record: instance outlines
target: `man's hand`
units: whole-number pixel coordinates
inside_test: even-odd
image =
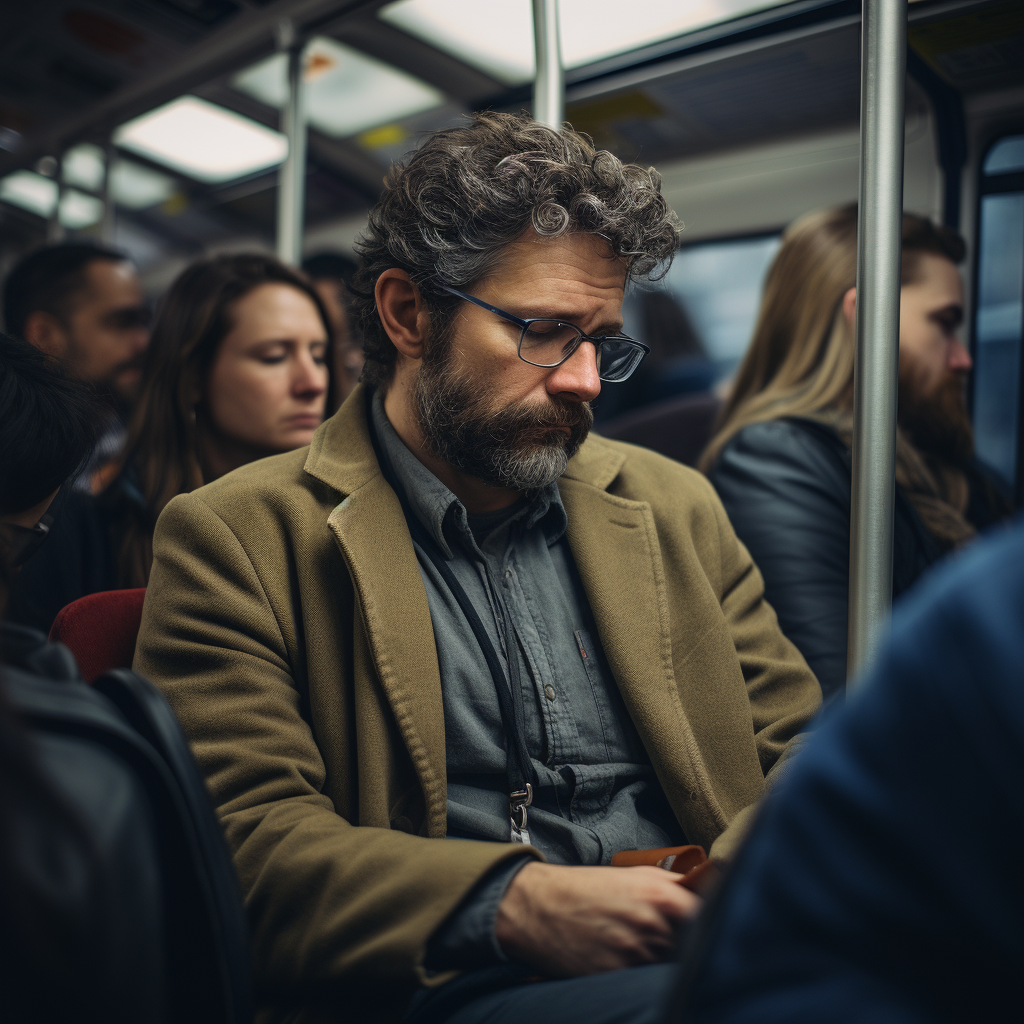
[[[523,867],[513,879],[498,909],[496,928],[497,940],[509,958],[532,965],[552,976],[579,976],[663,960],[673,949],[674,925],[697,914],[702,899],[679,884],[680,875],[655,867],[573,867],[534,862]]]

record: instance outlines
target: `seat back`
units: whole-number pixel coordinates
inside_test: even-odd
[[[705,393],[696,395],[687,395],[658,402],[607,421],[597,429],[603,436],[645,446],[687,465],[694,466],[713,435],[716,422],[722,403],[714,394]]]
[[[50,630],[49,640],[63,644],[71,650],[86,681],[91,683],[100,675],[112,669],[131,668],[141,619],[145,588],[105,591],[85,596],[64,607],[58,614]]]

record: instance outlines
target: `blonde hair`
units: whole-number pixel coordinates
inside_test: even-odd
[[[752,340],[720,417],[718,430],[700,460],[700,468],[706,472],[729,441],[744,428],[755,423],[793,416],[817,419],[843,429],[852,414],[854,358],[854,332],[842,309],[844,295],[856,285],[857,235],[857,208],[855,204],[806,214],[789,226],[783,235],[781,247],[768,272]],[[964,241],[952,231],[914,214],[904,214],[902,229],[902,283],[913,281],[922,254],[931,253],[959,263],[964,257]]]

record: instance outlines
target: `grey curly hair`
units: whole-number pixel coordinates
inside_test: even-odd
[[[445,334],[459,302],[438,289],[439,284],[466,289],[498,268],[504,250],[531,226],[541,236],[556,237],[571,232],[596,233],[607,240],[614,255],[625,262],[627,280],[662,277],[679,245],[680,222],[661,194],[661,178],[655,170],[624,163],[609,152],[596,150],[589,138],[567,127],[558,132],[525,116],[488,112],[475,115],[470,125],[436,132],[405,163],[393,165],[385,178],[383,194],[370,213],[368,230],[357,246],[363,263],[354,283],[354,315],[361,321],[366,359],[363,380],[384,387],[392,378],[397,354],[380,321],[373,296],[381,272],[396,267],[406,271],[422,293],[432,317],[432,337]]]

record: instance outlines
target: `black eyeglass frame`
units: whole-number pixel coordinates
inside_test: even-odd
[[[54,522],[54,515],[48,510],[33,527],[29,527],[13,524],[3,524],[8,536],[8,549],[7,556],[12,566],[17,568],[24,564],[39,548],[49,536]]]
[[[523,319],[453,287],[441,284],[437,286],[442,290],[480,307],[519,327],[521,331],[517,348],[517,354],[520,359],[530,365],[548,369],[558,367],[567,361],[575,352],[583,341],[590,341],[598,351],[598,375],[601,380],[608,383],[621,383],[629,379],[639,366],[643,359],[650,351],[650,347],[624,334],[605,336],[594,336],[588,335],[575,325],[559,318],[543,317]],[[522,352],[523,342],[530,325],[539,322],[561,324],[578,332],[576,340],[556,363],[538,363],[525,357]],[[610,378],[604,376],[601,371],[600,348],[606,342],[626,343],[642,353],[625,376]]]

